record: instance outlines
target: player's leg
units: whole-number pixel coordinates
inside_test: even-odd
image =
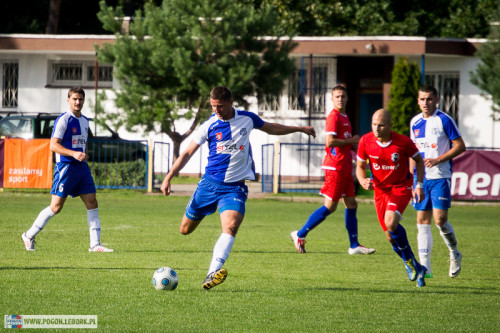
[[[29,230],[22,234],[22,239],[26,250],[31,251],[35,251],[35,237],[39,232],[43,230],[51,218],[61,211],[64,204],[66,198],[62,198],[56,195],[52,195],[51,201],[50,205],[42,210],[37,217]]]
[[[247,185],[234,185],[216,184],[216,190],[215,195],[218,203],[222,233],[214,246],[212,258],[209,268],[208,274],[203,283],[203,288],[207,290],[212,288],[217,285],[223,283],[227,276],[227,270],[222,267],[228,258],[234,243],[236,235],[243,220],[245,212],[245,203],[247,198],[248,190]]]
[[[243,216],[240,212],[232,210],[224,210],[220,215],[222,230],[222,232],[214,247],[212,259],[209,268],[208,273],[214,272],[220,270],[228,258],[233,246],[235,239],[236,234],[243,220]]]
[[[341,182],[341,178],[336,171],[326,170],[325,173],[325,181],[319,193],[325,197],[324,205],[315,210],[309,217],[308,219],[299,231],[292,231],[290,235],[295,246],[298,252],[305,253],[305,239],[307,234],[323,222],[329,215],[335,211],[343,192],[343,188]]]
[[[87,209],[87,221],[89,229],[90,239],[90,243],[89,252],[113,252],[114,250],[106,247],[101,244],[101,224],[99,216],[98,206],[98,202],[96,197],[96,193],[87,193],[79,195]]]
[[[454,229],[448,220],[448,210],[451,206],[451,183],[449,179],[438,179],[433,182],[432,192],[431,194],[433,201],[433,214],[436,225],[440,232],[440,234],[448,248],[450,252],[450,263],[449,276],[453,278],[459,275],[461,268],[462,255],[458,249],[457,245],[457,241]]]
[[[431,266],[431,257],[433,245],[433,237],[431,227],[432,210],[418,210],[417,213],[417,237],[418,251],[420,262],[423,265],[427,268],[427,278],[432,278],[433,276]]]
[[[50,205],[42,210],[33,223],[31,228],[20,236],[21,237],[27,251],[35,251],[35,237],[46,225],[51,218],[62,210],[66,199],[70,190],[74,187],[74,182],[72,176],[72,169],[68,163],[57,163],[55,167],[54,178],[51,192],[52,196]]]
[[[358,254],[362,254],[366,255],[375,253],[375,249],[366,247],[360,244],[358,240],[358,231],[357,208],[358,206],[354,196],[354,185],[352,185],[352,194],[351,192],[343,198],[345,208],[345,226],[348,234],[350,245],[348,252],[351,255]]]
[[[417,286],[421,287],[425,286],[425,280],[426,268],[417,261],[414,255],[408,240],[406,230],[400,223],[403,213],[411,198],[411,191],[406,189],[394,189],[388,200],[384,219],[385,225],[393,241],[401,252],[401,256],[405,264],[407,270],[408,276],[411,281],[417,280]]]

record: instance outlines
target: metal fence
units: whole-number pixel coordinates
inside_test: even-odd
[[[87,150],[90,157],[88,163],[95,182],[96,188],[101,189],[107,188],[116,189],[147,189],[148,153],[148,143],[146,140],[134,141],[99,139],[88,139]]]
[[[277,147],[271,144],[262,145],[262,192],[273,192],[275,182],[277,177],[277,192],[299,192],[318,193],[324,181],[324,176],[320,167],[324,156],[324,144],[279,143]]]

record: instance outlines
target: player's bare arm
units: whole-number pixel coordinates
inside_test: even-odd
[[[425,166],[429,168],[452,159],[466,151],[466,147],[462,137],[460,137],[452,141],[452,148],[448,151],[442,155],[436,158],[425,158],[424,161]]]
[[[367,163],[366,161],[362,161],[358,159],[357,161],[356,170],[356,176],[361,186],[366,190],[373,190],[373,185],[371,179],[366,177],[366,167]]]
[[[188,162],[200,146],[195,141],[191,141],[187,148],[183,151],[179,157],[177,158],[170,171],[165,177],[161,187],[161,190],[164,195],[167,196],[171,193],[171,186],[170,182],[173,177],[179,173]]]
[[[289,126],[276,123],[272,123],[264,122],[264,125],[259,129],[265,132],[272,135],[284,135],[299,132],[315,137],[316,137],[316,133],[313,127],[309,126]]]
[[[355,135],[349,138],[345,139],[343,139],[337,138],[332,135],[327,135],[325,145],[330,148],[336,147],[340,147],[348,145],[354,145],[359,143],[360,137],[359,135]]]
[[[83,152],[71,150],[66,148],[61,144],[62,140],[58,138],[52,137],[50,143],[50,150],[55,153],[60,154],[58,155],[70,156],[81,162],[82,161],[87,160],[88,158],[87,154]]]
[[[416,155],[412,157],[410,161],[410,165],[412,165],[412,160],[416,168],[417,176],[417,185],[412,192],[412,196],[415,202],[419,203],[420,202],[425,198],[425,194],[422,185],[424,177],[424,173],[425,169],[424,161],[420,153],[417,153]]]

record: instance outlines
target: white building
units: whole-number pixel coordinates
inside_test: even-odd
[[[265,105],[251,104],[250,111],[257,113],[267,121],[301,125],[310,124],[316,128],[319,137],[310,142],[324,144],[324,118],[331,109],[330,89],[338,83],[346,84],[349,94],[348,112],[355,133],[363,134],[369,131],[371,115],[376,109],[387,106],[392,69],[399,57],[406,57],[419,65],[427,80],[439,89],[441,96],[440,107],[452,115],[456,119],[467,147],[491,147],[500,148],[500,123],[493,121],[490,102],[484,98],[478,88],[470,83],[470,72],[474,70],[479,61],[474,55],[477,47],[486,40],[468,39],[445,39],[414,37],[300,37],[295,39],[298,45],[291,55],[296,59],[297,71],[288,81],[281,98],[267,101]],[[1,96],[0,116],[13,112],[62,112],[67,108],[66,95],[69,87],[79,85],[85,88],[87,95],[84,113],[93,117],[96,87],[94,77],[96,61],[94,44],[113,43],[115,36],[87,35],[34,35],[0,34]],[[301,134],[273,137],[259,131],[253,131],[252,143],[257,173],[261,173],[261,145],[278,141],[283,142],[307,143],[309,139]],[[98,64],[98,89],[119,88],[119,83],[113,80],[111,66]],[[130,133],[120,130],[119,134],[126,139],[150,139],[166,142],[170,141],[166,135],[151,133]],[[182,172],[198,174],[205,164],[206,149],[197,154],[203,158],[193,158]]]

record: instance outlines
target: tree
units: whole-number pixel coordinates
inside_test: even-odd
[[[393,127],[393,131],[397,132],[401,134],[408,135],[410,130],[409,125],[411,118],[415,115],[419,113],[419,108],[417,102],[418,90],[420,86],[420,75],[418,66],[414,63],[409,63],[407,58],[400,58],[394,67],[392,74],[391,86],[389,98],[388,109],[392,115]]]
[[[260,101],[266,95],[279,95],[283,89],[285,79],[293,72],[294,66],[288,55],[295,45],[290,38],[281,40],[277,37],[264,37],[273,34],[277,18],[270,9],[258,11],[251,6],[228,0],[213,1],[191,0],[165,0],[160,7],[147,2],[142,10],[136,11],[134,20],[130,25],[130,34],[120,34],[121,23],[115,17],[123,17],[121,7],[109,7],[101,0],[98,16],[106,30],[114,32],[117,38],[113,44],[107,44],[97,50],[100,61],[114,65],[114,78],[120,82],[121,88],[115,91],[115,105],[124,111],[120,114],[108,114],[106,119],[111,120],[117,125],[124,124],[129,131],[141,125],[147,131],[155,130],[167,134],[173,142],[174,160],[179,156],[181,142],[193,132],[199,123],[212,114],[208,99],[211,88],[218,85],[230,87],[233,92],[236,103],[244,107],[248,105],[246,98],[255,95]],[[181,119],[191,121],[189,128],[181,133],[179,123]]]
[[[499,56],[500,50],[500,9],[497,9],[496,16],[497,20],[491,24],[491,30],[488,39],[488,41],[481,46],[476,54],[481,61],[473,72],[471,72],[471,82],[475,85],[479,87],[482,91],[487,93],[486,97],[492,101],[492,115],[495,120],[500,120],[499,114],[500,112],[500,60]]]

